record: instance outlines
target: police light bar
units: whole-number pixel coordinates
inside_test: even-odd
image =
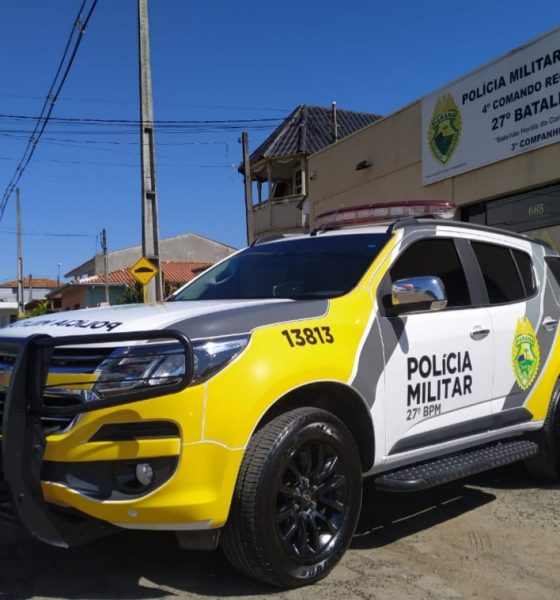
[[[315,219],[315,226],[319,228],[331,226],[344,226],[385,223],[408,217],[423,217],[430,216],[438,218],[450,219],[454,218],[457,207],[452,202],[441,200],[409,200],[407,201],[379,203],[347,207],[319,214]]]

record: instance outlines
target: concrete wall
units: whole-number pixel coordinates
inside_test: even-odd
[[[173,261],[216,262],[235,252],[235,248],[192,233],[182,235],[160,240],[160,260]],[[108,256],[108,268],[109,272],[117,270],[130,268],[142,257],[141,246],[134,247],[110,252]],[[100,274],[104,272],[104,260],[102,254],[96,254],[95,259],[95,273],[90,274]]]
[[[81,307],[85,307],[85,289],[81,287],[76,286],[74,287],[65,289],[61,296],[61,311],[74,309],[75,306]]]
[[[51,288],[32,288],[32,290],[25,286],[24,291],[24,304],[32,300],[45,299],[47,294],[54,290]],[[0,301],[11,302],[17,302],[17,288],[0,288]]]
[[[85,301],[87,307],[92,307],[99,306],[100,304],[105,302],[105,286],[86,287]],[[115,305],[125,290],[125,285],[121,286],[109,286],[109,301],[111,305]]]
[[[434,199],[449,200],[460,206],[547,185],[560,179],[560,143],[531,151],[503,161],[426,186],[422,185],[421,162],[421,105],[418,101],[354,134],[318,153],[309,157],[309,197],[311,228],[316,214],[358,204],[415,199]],[[371,162],[372,166],[363,170],[355,171],[356,164],[365,160]]]
[[[17,307],[17,303],[11,302],[0,302],[0,327],[3,327],[17,320],[18,311]]]
[[[61,311],[70,310],[77,308],[89,308],[98,306],[105,301],[105,285],[87,286],[76,285],[67,287],[61,292]],[[125,289],[125,284],[121,285],[111,285],[109,288],[109,300],[111,305],[115,305]]]

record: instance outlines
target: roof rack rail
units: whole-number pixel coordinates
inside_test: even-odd
[[[419,224],[421,223],[420,219],[431,220],[435,220],[447,222],[447,219],[437,219],[437,217],[433,215],[425,215],[420,217],[406,217],[398,219],[390,224],[387,230],[387,234],[392,234],[396,228],[397,229],[402,228],[409,225]]]
[[[441,226],[454,227],[481,231],[505,235],[519,239],[532,242],[547,248],[551,248],[550,244],[545,241],[531,237],[522,233],[515,232],[486,225],[453,220],[439,219],[431,215],[417,217],[410,217],[398,220],[392,223],[387,230],[387,234],[392,234],[396,229],[400,229],[407,226],[421,225],[426,221],[431,221],[431,224],[435,224]]]
[[[249,246],[255,246],[264,243],[270,242],[295,236],[302,235],[301,233],[281,233],[277,234],[266,234],[255,239]]]
[[[319,233],[330,231],[332,231],[342,229],[342,226],[335,223],[328,224],[327,222],[327,224],[317,227],[312,230],[309,235],[312,237],[316,236]]]

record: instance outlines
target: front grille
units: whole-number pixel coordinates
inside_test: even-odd
[[[50,434],[63,431],[68,427],[76,417],[71,416],[53,415],[41,417],[41,422],[43,426],[45,434]],[[77,404],[80,402],[78,398],[71,396],[66,397],[61,395],[44,395],[44,405],[47,407],[64,407]],[[6,394],[6,390],[0,390],[0,434],[2,433],[4,409]]]
[[[112,349],[100,348],[91,349],[73,348],[62,348],[54,351],[49,369],[49,373],[67,375],[89,374],[93,373],[102,361],[111,353]],[[2,432],[3,418],[7,387],[13,366],[15,362],[15,355],[0,355],[0,435]],[[73,416],[49,415],[40,418],[46,435],[62,432],[69,427],[77,417]],[[51,408],[64,407],[80,404],[81,400],[77,395],[66,395],[49,390],[44,393],[44,406]]]
[[[60,348],[55,351],[51,360],[50,371],[54,373],[93,373],[101,363],[113,350],[113,348]]]

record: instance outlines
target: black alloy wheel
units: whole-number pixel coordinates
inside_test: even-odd
[[[247,449],[239,474],[229,518],[221,539],[221,545],[229,561],[237,568],[253,578],[281,587],[295,587],[310,584],[327,575],[339,562],[351,540],[358,518],[361,504],[362,476],[359,454],[353,437],[341,421],[329,412],[313,408],[300,408],[281,415],[256,432]]]
[[[292,560],[304,564],[315,561],[328,554],[330,548],[336,545],[337,538],[343,531],[343,523],[348,507],[350,496],[343,464],[337,452],[325,441],[312,441],[305,444],[292,453],[279,480],[277,488],[277,533],[282,540],[288,554]]]

